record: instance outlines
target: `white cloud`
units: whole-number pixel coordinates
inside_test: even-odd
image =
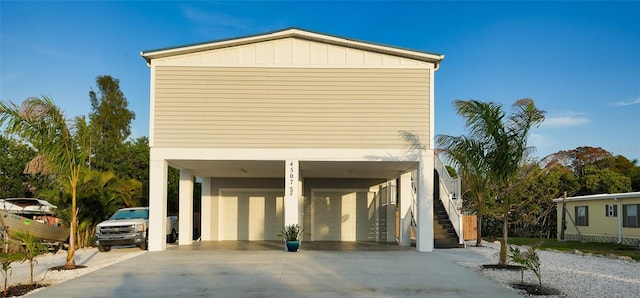
[[[627,101],[621,101],[613,103],[613,105],[619,107],[624,106],[628,106],[633,105],[640,104],[640,97],[637,97],[637,98]]]
[[[592,120],[582,115],[578,114],[552,117],[547,117],[541,125],[541,127],[558,127],[577,126],[589,123]]]

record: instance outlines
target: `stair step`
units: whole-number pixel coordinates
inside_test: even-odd
[[[462,248],[465,246],[458,243],[457,240],[449,241],[449,239],[445,240],[434,240],[434,248]]]

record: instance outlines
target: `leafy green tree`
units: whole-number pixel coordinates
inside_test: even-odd
[[[565,166],[573,171],[576,177],[580,180],[581,186],[575,193],[575,195],[588,195],[593,194],[622,192],[640,190],[640,167],[636,166],[637,160],[631,161],[625,157],[620,155],[615,156],[607,150],[597,147],[582,146],[575,149],[557,152],[546,157],[542,160],[542,165],[551,166],[556,164]]]
[[[580,188],[578,179],[573,174],[571,170],[566,167],[560,165],[556,165],[546,168],[542,168],[536,163],[527,163],[521,168],[520,181],[516,186],[514,190],[514,195],[519,198],[518,202],[514,203],[513,208],[518,212],[512,212],[510,216],[510,222],[512,222],[509,233],[521,237],[555,237],[556,233],[556,205],[553,201],[553,199],[561,196],[564,192],[573,193]]]
[[[123,152],[122,156],[126,156],[128,158],[127,162],[122,164],[117,171],[118,176],[124,179],[129,179],[132,186],[137,183],[140,184],[141,193],[132,194],[132,197],[136,198],[137,203],[127,203],[126,205],[131,207],[138,206],[148,206],[149,167],[150,151],[147,137],[141,137],[134,140],[127,141],[123,147],[126,152]]]
[[[124,150],[123,142],[130,136],[131,132],[130,124],[135,118],[135,114],[128,109],[128,101],[120,89],[119,80],[107,75],[101,75],[96,78],[97,91],[91,90],[89,93],[91,104],[91,111],[89,115],[91,132],[91,148],[92,152],[91,167],[103,171],[112,171],[119,172],[119,168],[128,162],[128,156]]]
[[[0,155],[0,198],[21,197],[32,197],[34,193],[41,188],[44,183],[44,178],[37,175],[28,175],[23,172],[27,164],[37,154],[30,146],[3,134],[0,134],[0,151],[4,153]]]
[[[597,167],[601,169],[609,169],[614,172],[625,176],[629,178],[631,183],[631,191],[640,191],[640,167],[638,164],[638,160],[630,160],[625,157],[621,155],[618,155],[606,160],[608,166],[603,166],[599,164],[596,164]]]
[[[83,117],[77,117],[68,123],[62,111],[47,97],[33,98],[26,99],[20,106],[13,103],[0,102],[0,124],[5,124],[8,131],[21,137],[26,140],[37,150],[38,154],[35,160],[38,165],[33,171],[52,175],[60,188],[69,191],[71,195],[69,247],[67,253],[65,267],[71,269],[75,268],[75,242],[77,227],[77,218],[76,207],[77,189],[81,174],[86,167],[89,155],[89,131],[87,123]]]
[[[630,169],[624,174],[631,179],[632,187],[631,185],[632,191],[640,191],[640,166],[634,166],[634,167]]]
[[[585,188],[583,188],[585,194],[615,193],[630,192],[631,190],[631,179],[623,174],[616,173],[615,171],[608,169],[600,169],[591,165],[585,166],[584,175],[581,179]]]
[[[180,170],[172,167],[168,167],[168,171],[167,200],[167,215],[177,214],[179,210],[179,184]]]
[[[503,222],[503,233],[498,266],[507,266],[507,254],[509,215],[514,202],[517,198],[514,190],[519,181],[520,168],[525,162],[528,155],[533,149],[527,146],[527,139],[532,128],[539,125],[544,119],[544,112],[536,107],[532,99],[522,99],[516,101],[511,107],[515,110],[507,117],[500,104],[473,100],[464,101],[458,100],[454,102],[455,111],[465,119],[469,135],[468,139],[473,140],[483,153],[486,170],[486,179],[491,183],[491,187],[496,187],[496,196],[498,205],[497,212]]]
[[[121,198],[118,194],[117,190],[120,185],[120,179],[112,172],[89,171],[82,177],[79,189],[82,189],[82,198],[78,207],[83,211],[79,216],[78,239],[78,243],[79,247],[86,247],[92,243],[92,238],[95,233],[95,226],[99,223],[119,209],[122,204]]]
[[[575,149],[557,152],[546,157],[542,160],[543,165],[545,166],[556,164],[562,165],[571,168],[577,177],[580,178],[584,176],[586,167],[600,161],[608,159],[612,157],[611,153],[599,147],[582,146]]]

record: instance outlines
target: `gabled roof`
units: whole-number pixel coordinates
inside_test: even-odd
[[[582,196],[568,197],[567,200],[568,202],[575,201],[585,201],[609,199],[615,199],[636,198],[640,198],[640,192],[630,192],[626,193],[604,194],[586,195]],[[562,202],[564,198],[557,198],[552,201],[555,202]]]
[[[141,52],[141,56],[149,63],[153,59],[182,55],[224,48],[243,45],[286,38],[295,38],[351,48],[396,56],[432,63],[434,63],[437,69],[439,63],[444,59],[444,55],[440,54],[414,50],[368,42],[330,35],[318,33],[297,28],[288,28],[285,29],[266,33],[235,38],[212,41],[201,43],[143,51]]]

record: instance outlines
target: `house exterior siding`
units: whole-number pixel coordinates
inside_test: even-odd
[[[612,194],[587,196],[568,198],[566,204],[566,209],[568,213],[566,220],[565,240],[572,240],[600,242],[619,242],[629,245],[640,245],[640,227],[636,228],[622,227],[623,213],[622,206],[632,204],[640,204],[640,193],[627,193],[625,194]],[[578,206],[588,206],[588,225],[577,227],[571,222],[576,220],[575,208]],[[563,200],[561,198],[553,200],[557,203],[558,235],[559,240],[561,236],[562,226],[562,205]],[[607,205],[615,205],[617,209],[617,216],[607,216],[606,209]]]
[[[430,69],[352,68],[345,69],[325,68],[220,68],[184,66],[157,66],[155,72],[154,146],[158,147],[275,148],[403,148],[407,146],[401,135],[409,128],[414,128],[409,132],[424,140],[429,140],[429,109]]]

